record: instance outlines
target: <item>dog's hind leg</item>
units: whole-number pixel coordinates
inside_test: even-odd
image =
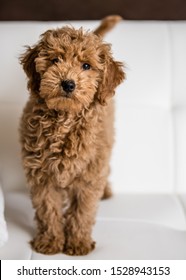
[[[107,182],[104,188],[103,194],[101,198],[102,199],[107,199],[111,197],[112,197],[113,193],[109,182]]]

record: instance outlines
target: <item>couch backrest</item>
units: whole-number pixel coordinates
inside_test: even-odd
[[[110,178],[116,192],[146,192],[150,193],[165,192],[186,192],[186,72],[186,22],[134,22],[124,21],[108,34],[105,40],[113,44],[113,52],[116,59],[124,62],[127,79],[117,90],[116,97],[116,118],[115,125],[116,129],[115,144],[111,164],[112,172]],[[25,180],[20,161],[20,148],[18,138],[18,124],[22,109],[27,99],[26,79],[17,58],[24,50],[24,45],[33,45],[38,39],[40,34],[47,29],[58,26],[62,26],[65,22],[0,22],[1,39],[0,50],[0,66],[1,70],[0,81],[0,179],[5,190],[12,190],[25,188]],[[83,26],[87,29],[92,29],[97,26],[98,22],[94,21],[70,23],[77,27]]]

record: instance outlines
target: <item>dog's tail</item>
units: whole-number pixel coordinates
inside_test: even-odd
[[[100,27],[99,25],[95,30],[94,33],[95,34],[99,36],[102,37],[109,31],[119,22],[122,20],[122,17],[118,15],[111,15],[106,17],[101,21]]]

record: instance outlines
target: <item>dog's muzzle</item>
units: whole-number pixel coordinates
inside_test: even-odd
[[[61,85],[63,89],[65,92],[66,93],[70,95],[75,89],[76,86],[74,81],[72,80],[63,80],[61,83]]]

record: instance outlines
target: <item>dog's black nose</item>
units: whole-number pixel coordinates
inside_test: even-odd
[[[66,93],[70,93],[74,91],[75,87],[75,82],[72,80],[63,80],[61,84],[63,89]]]

